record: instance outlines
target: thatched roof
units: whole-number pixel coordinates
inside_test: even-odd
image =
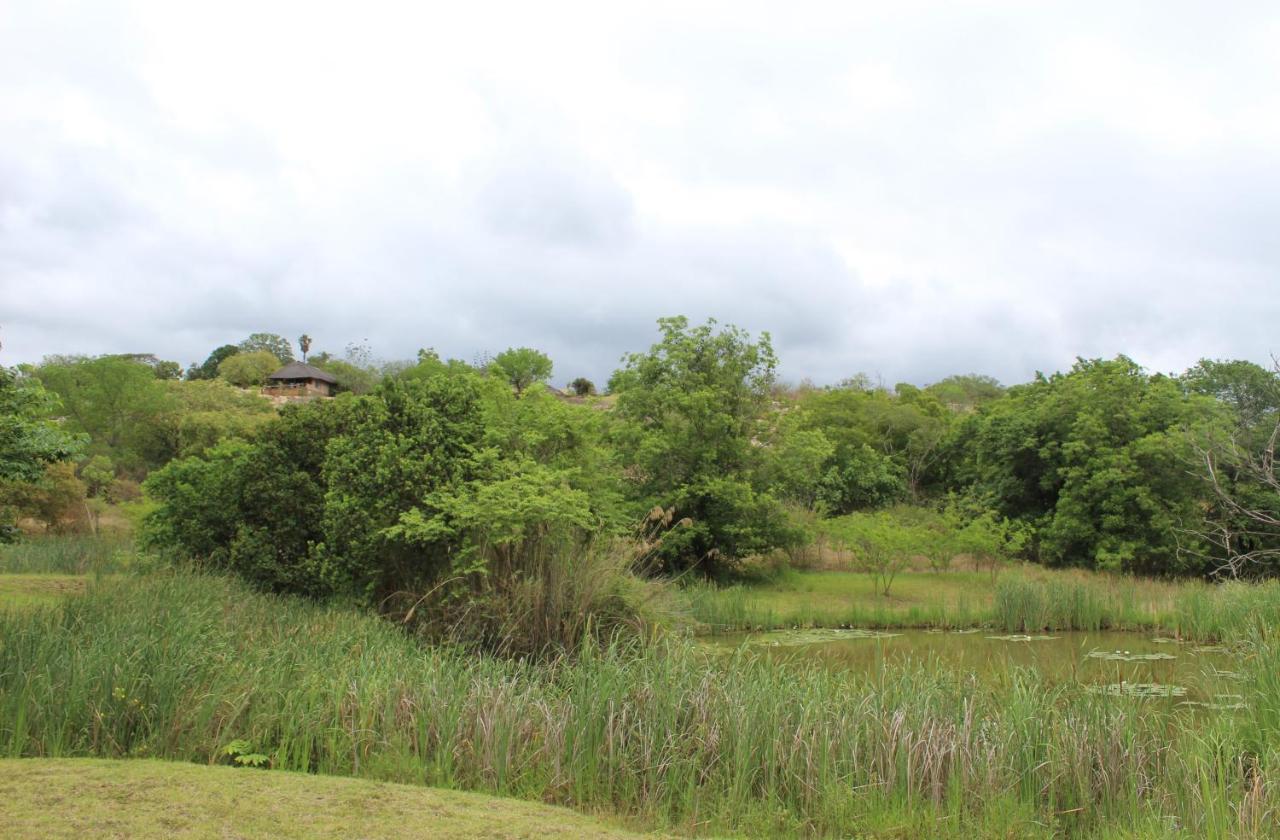
[[[332,384],[337,384],[337,379],[325,371],[301,362],[294,361],[287,364],[283,367],[268,376],[268,380],[275,380],[290,381],[297,380],[316,380]]]

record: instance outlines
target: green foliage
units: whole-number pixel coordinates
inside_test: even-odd
[[[166,380],[177,380],[181,378],[183,373],[181,366],[177,361],[159,360],[152,368],[157,379]]]
[[[905,472],[899,463],[864,443],[841,452],[820,476],[816,496],[825,509],[836,514],[844,514],[859,510],[880,508],[905,498],[908,494]]]
[[[168,382],[158,380],[149,365],[121,357],[106,356],[94,359],[48,359],[36,369],[36,374],[48,389],[58,396],[66,430],[88,434],[91,440],[88,452],[106,454],[125,469],[138,470],[163,462],[169,455],[163,440],[157,433],[158,424],[175,408]]]
[[[1269,431],[1277,412],[1280,412],[1280,372],[1269,370],[1246,360],[1216,360],[1201,359],[1197,364],[1185,372],[1181,379],[1186,388],[1193,393],[1213,397],[1232,409],[1239,428],[1247,430],[1262,427]]]
[[[6,483],[0,485],[0,506],[13,508],[18,514],[32,517],[42,523],[47,531],[60,531],[74,524],[74,520],[86,513],[84,505],[86,496],[85,484],[76,476],[74,465],[68,461],[46,465],[44,474],[34,482]]]
[[[551,377],[553,369],[552,362],[548,356],[532,348],[510,348],[494,357],[488,366],[490,372],[507,382],[519,394],[535,382],[544,382]]]
[[[92,497],[108,497],[116,478],[116,470],[114,465],[108,457],[101,455],[95,455],[79,467],[79,477],[83,481],[88,495]]]
[[[892,394],[883,390],[848,387],[808,391],[799,400],[805,427],[821,431],[835,448],[823,471],[820,499],[830,512],[839,514],[886,505],[911,495],[919,496],[938,479],[933,470],[939,460],[952,415],[933,395],[902,383]]]
[[[826,525],[827,534],[834,544],[852,552],[858,567],[871,576],[881,594],[888,597],[894,579],[908,564],[912,553],[920,547],[921,533],[918,528],[903,523],[890,514],[884,511],[873,513],[856,513],[830,520]]]
[[[805,427],[802,414],[792,412],[781,415],[767,447],[763,467],[765,484],[781,499],[811,510],[816,507],[823,489],[823,468],[833,455],[836,449],[820,430]]]
[[[954,436],[963,452],[958,472],[979,499],[988,500],[997,513],[1034,530],[1034,546],[1040,558],[1049,564],[1144,572],[1196,571],[1178,551],[1178,539],[1187,524],[1198,521],[1202,488],[1187,468],[1187,442],[1182,428],[1213,418],[1207,404],[1185,395],[1174,379],[1148,375],[1127,357],[1112,360],[1079,360],[1072,370],[1010,389],[1007,396],[967,418]]]
[[[603,416],[588,408],[566,404],[537,389],[518,399],[507,386],[472,371],[443,368],[430,377],[387,379],[374,394],[288,407],[279,419],[262,425],[251,442],[226,441],[197,458],[177,460],[150,476],[146,491],[162,504],[147,520],[148,543],[214,562],[266,588],[287,591],[347,594],[379,605],[396,592],[428,590],[447,583],[445,593],[472,600],[531,571],[549,552],[622,531],[624,516],[611,463],[600,442]]]
[[[222,748],[221,753],[231,763],[238,766],[246,766],[260,768],[268,766],[270,761],[269,756],[262,753],[256,752],[251,742],[244,739],[236,739],[229,742]]]
[[[63,607],[0,616],[0,748],[9,756],[156,756],[208,764],[226,760],[223,750],[234,736],[282,770],[400,780],[612,811],[689,833],[762,836],[1037,837],[1165,836],[1172,815],[1188,836],[1268,836],[1269,825],[1243,832],[1240,815],[1280,808],[1269,779],[1276,768],[1280,658],[1273,638],[1257,636],[1240,665],[1251,707],[1237,715],[1206,715],[1167,703],[1095,695],[1017,667],[989,681],[945,665],[891,663],[868,671],[779,662],[743,649],[718,658],[687,644],[619,645],[540,666],[422,645],[392,625],[356,611],[263,595],[222,577],[168,574],[99,585]],[[1271,616],[1280,602],[1275,586],[1214,590],[1211,597]]]
[[[955,411],[970,411],[1001,398],[1005,390],[996,379],[990,376],[975,374],[949,376],[923,389],[944,405]]]
[[[190,365],[186,374],[186,380],[211,380],[217,378],[219,365],[228,358],[240,352],[240,348],[236,345],[226,344],[214,349],[203,363]]]
[[[569,385],[570,390],[577,396],[582,397],[594,395],[597,393],[596,385],[590,380],[584,377],[577,377]]]
[[[0,482],[39,480],[48,465],[72,457],[81,443],[45,419],[56,408],[56,399],[43,388],[39,380],[12,369],[0,366]]]
[[[335,377],[337,390],[360,395],[371,393],[377,386],[381,378],[379,371],[368,367],[363,367],[347,360],[332,358],[325,354],[318,354],[309,361],[314,366],[329,373]]]
[[[270,353],[277,361],[276,368],[294,360],[291,343],[277,334],[267,333],[254,333],[237,345],[239,352],[245,354],[251,354],[261,352]]]
[[[672,533],[664,542],[661,556],[670,570],[698,566],[711,575],[734,568],[741,558],[787,545],[799,538],[776,497],[764,486],[764,449],[755,443],[775,376],[776,360],[767,332],[754,342],[746,332],[730,325],[718,330],[715,321],[693,328],[683,316],[658,320],[662,338],[645,353],[631,353],[610,380],[610,391],[618,396],[613,433],[614,444],[628,480],[631,497],[642,505],[673,509],[675,519],[689,519],[691,524]]]
[[[265,350],[241,352],[226,359],[218,366],[218,377],[238,387],[245,388],[263,385],[270,374],[280,368],[280,361],[274,354]]]

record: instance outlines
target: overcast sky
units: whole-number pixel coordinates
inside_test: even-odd
[[[458,358],[528,344],[551,354],[559,383],[581,374],[603,381],[624,352],[648,347],[659,315],[684,314],[772,332],[785,378],[832,382],[859,371],[923,384],[954,372],[983,371],[1010,383],[1069,366],[1074,357],[1127,353],[1154,370],[1179,371],[1203,356],[1266,359],[1280,348],[1280,9],[1275,2],[831,2],[452,3],[86,2],[0,0],[0,363],[32,362],[49,353],[149,352],[187,364],[254,331],[313,335],[318,350],[366,340],[379,358],[408,358],[424,345]]]

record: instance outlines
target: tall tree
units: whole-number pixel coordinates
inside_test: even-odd
[[[46,387],[57,395],[69,430],[87,433],[91,439],[91,452],[109,455],[125,468],[141,468],[162,462],[167,455],[153,451],[157,424],[174,406],[165,382],[157,379],[151,366],[120,357],[107,356],[94,359],[62,360],[45,361],[35,371]]]
[[[764,488],[763,452],[754,442],[775,380],[776,358],[767,332],[754,341],[744,330],[731,326],[719,328],[714,320],[693,328],[683,316],[659,319],[661,339],[646,352],[629,354],[609,382],[611,392],[617,394],[615,440],[635,501],[671,510],[674,520],[688,520],[688,524],[667,536],[662,554],[670,567],[684,568],[700,564],[711,574],[733,567],[740,558],[787,544],[796,535],[787,525],[779,501]]]
[[[283,365],[294,360],[291,343],[279,335],[270,333],[253,333],[237,346],[241,353],[250,353],[264,351],[272,354]]]

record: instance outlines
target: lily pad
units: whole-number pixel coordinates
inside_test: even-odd
[[[1040,635],[1011,634],[1009,635],[987,636],[988,639],[1013,642],[1047,641],[1060,638],[1056,636]]]
[[[1226,647],[1218,645],[1199,645],[1191,648],[1191,652],[1196,654],[1215,653],[1222,653],[1224,654],[1229,652]]]
[[[1163,697],[1181,697],[1186,695],[1187,689],[1181,686],[1153,683],[1139,683],[1124,682],[1115,684],[1087,686],[1087,690],[1092,693],[1116,697],[1132,697],[1140,699]]]
[[[1175,656],[1170,654],[1162,653],[1133,654],[1127,651],[1117,651],[1111,652],[1098,650],[1094,650],[1085,655],[1089,658],[1111,661],[1124,661],[1128,662],[1141,661],[1175,660]]]
[[[1151,642],[1159,644],[1182,644],[1181,640],[1167,637],[1156,637],[1151,639]]]
[[[1194,706],[1211,710],[1226,711],[1232,711],[1245,709],[1246,705],[1243,701],[1243,696],[1238,694],[1215,694],[1213,701],[1181,701],[1178,705]]]
[[[901,634],[859,628],[841,629],[818,629],[781,630],[762,634],[749,640],[753,644],[772,646],[795,646],[858,639],[878,639],[895,637]]]

